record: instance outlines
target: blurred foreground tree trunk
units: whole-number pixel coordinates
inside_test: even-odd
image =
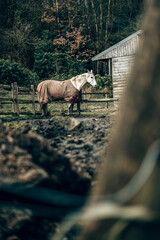
[[[108,196],[122,189],[130,180],[138,170],[149,148],[154,141],[160,138],[160,26],[160,0],[154,0],[152,1],[148,1],[148,8],[143,24],[143,38],[140,45],[133,68],[124,97],[121,102],[120,111],[120,115],[116,125],[109,152],[106,149],[103,154],[103,165],[102,170],[99,174],[98,183],[96,187],[92,192],[92,195],[97,196]],[[129,204],[129,206],[140,204],[157,213],[160,213],[160,188],[157,184],[160,172],[160,165],[158,162],[157,164],[148,180],[134,197],[124,204]],[[109,221],[105,220],[89,222],[85,225],[83,235],[81,239],[86,240],[110,240],[108,233],[112,225]],[[155,239],[154,237],[160,238],[155,231],[154,233],[154,227],[150,225],[151,226],[143,228],[135,226],[127,236],[121,238],[123,239]],[[94,203],[91,201],[90,205]]]

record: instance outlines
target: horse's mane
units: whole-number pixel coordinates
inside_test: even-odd
[[[84,76],[88,73],[85,73],[81,74],[71,78],[70,80],[73,80],[71,81],[76,82],[78,80],[84,80],[85,79]]]

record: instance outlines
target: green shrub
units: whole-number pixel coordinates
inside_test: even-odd
[[[54,53],[46,52],[42,55],[41,53],[36,53],[35,57],[34,70],[36,72],[40,79],[53,78],[57,79],[56,78],[56,76],[59,76],[60,79],[62,75],[65,79],[66,79],[85,72],[86,70],[83,63],[73,61],[67,54],[63,53],[56,52]]]
[[[108,93],[109,97],[112,97],[113,93],[112,92],[112,79],[111,77],[107,75],[101,76],[98,74],[96,75],[95,76],[97,82],[97,86],[96,89],[101,90],[105,88],[107,88]]]
[[[23,68],[20,63],[12,62],[10,60],[6,60],[2,59],[0,61],[0,82],[1,84],[5,84],[9,85],[14,82],[18,82],[16,83],[20,86],[25,86],[27,87],[31,85],[32,84],[36,85],[38,82],[38,76],[34,73],[28,70]]]

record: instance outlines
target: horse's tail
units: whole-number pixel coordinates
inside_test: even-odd
[[[48,103],[48,88],[46,83],[42,82],[37,86],[36,93],[37,91],[37,94],[39,103]]]
[[[36,89],[36,94],[39,94],[41,91],[41,85],[39,83]]]
[[[36,89],[36,93],[38,97],[38,101],[40,102],[42,90],[42,86],[39,84]]]

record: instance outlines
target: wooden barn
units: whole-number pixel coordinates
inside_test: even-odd
[[[127,77],[130,71],[135,55],[136,49],[139,43],[140,36],[142,35],[142,31],[140,30],[135,33],[102,52],[92,58],[92,61],[103,61],[107,63],[107,74],[112,77],[113,89],[113,97],[116,98],[120,98],[123,93],[127,81]]]

